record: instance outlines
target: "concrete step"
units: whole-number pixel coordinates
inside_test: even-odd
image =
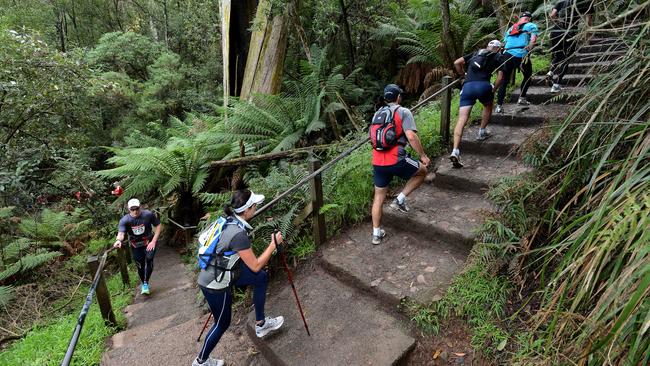
[[[565,75],[562,81],[562,85],[567,86],[581,86],[585,85],[593,79],[593,76],[588,74],[565,74]],[[531,78],[532,86],[546,86],[550,88],[552,84],[548,78],[544,75],[536,75]]]
[[[538,129],[536,127],[526,126],[508,126],[495,124],[488,126],[488,130],[493,135],[486,140],[480,141],[476,139],[480,127],[477,123],[466,127],[461,142],[461,152],[468,153],[488,155],[504,156],[512,154],[520,145],[526,141],[528,137]]]
[[[602,52],[584,53],[578,52],[571,58],[571,62],[580,63],[594,62],[611,61],[615,60],[621,57],[626,54],[626,50],[616,50],[618,51],[606,52]]]
[[[601,53],[609,52],[625,50],[628,48],[624,43],[617,42],[604,43],[588,45],[584,45],[578,48],[578,52],[585,53],[592,53],[603,52]]]
[[[567,73],[572,74],[597,74],[601,71],[610,69],[612,67],[616,64],[616,61],[600,61],[598,62],[570,63],[567,68]]]
[[[101,365],[106,366],[167,365],[174,366],[186,366],[191,364],[203,345],[203,337],[200,342],[195,342],[204,324],[205,316],[201,316],[172,327],[159,330],[154,329],[149,333],[144,333],[136,337],[128,339],[128,343],[104,353],[102,358]],[[244,325],[237,326],[233,324],[223,336],[211,355],[212,357],[225,359],[228,365],[251,365],[266,366],[268,363],[250,352],[252,344],[245,333]]]
[[[306,268],[294,274],[294,280],[312,336],[306,334],[290,287],[287,283],[276,292],[272,291],[266,302],[267,314],[272,315],[282,314],[286,320],[280,330],[261,339],[255,337],[253,327],[254,313],[250,313],[247,327],[249,334],[268,362],[274,365],[324,366],[329,365],[395,365],[413,349],[415,342],[396,315],[389,314],[378,299],[366,295],[344,284],[321,269],[317,267],[314,269]]]
[[[499,125],[520,126],[536,126],[551,120],[563,118],[568,112],[570,106],[563,104],[552,104],[523,106],[515,104],[503,104],[503,113],[493,113],[490,122],[491,126]]]
[[[484,198],[482,194],[445,189],[429,184],[423,184],[407,198],[407,202],[410,210],[407,215],[388,207],[388,202],[384,209],[382,224],[396,230],[407,228],[413,231],[424,233],[428,236],[459,246],[472,246],[475,238],[474,230],[482,223],[483,213],[492,209],[490,203]],[[369,231],[365,240],[370,241]]]
[[[458,245],[439,240],[434,233],[418,230],[414,227],[402,225],[402,230],[395,228],[386,228],[387,234],[380,245],[371,245],[370,238],[372,224],[368,222],[354,228],[332,240],[322,252],[322,262],[324,267],[336,277],[381,299],[384,304],[394,307],[407,297],[424,304],[442,298],[454,275],[461,271],[471,248],[471,245]],[[450,217],[454,212],[447,212]]]
[[[501,177],[517,175],[530,171],[530,168],[526,167],[522,163],[511,157],[499,157],[470,154],[463,154],[461,151],[461,159],[465,167],[458,169],[452,168],[447,156],[442,157],[441,163],[436,174],[434,184],[439,187],[455,190],[482,193],[488,190],[490,186],[498,181]]]
[[[527,92],[526,99],[533,104],[540,104],[552,102],[557,103],[561,101],[565,103],[579,99],[587,90],[583,87],[564,87],[561,93],[551,93],[549,87],[541,87],[531,86]],[[511,93],[511,102],[516,103],[520,95],[520,90],[518,89]]]
[[[171,291],[166,292],[165,296],[155,296],[156,293],[152,291],[151,297],[147,298],[140,302],[130,305],[125,308],[125,313],[128,324],[128,328],[134,328],[165,317],[181,312],[181,316],[186,320],[198,315],[200,309],[196,306],[197,294],[197,288],[188,285],[177,288]]]

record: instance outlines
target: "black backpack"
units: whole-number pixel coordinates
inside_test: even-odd
[[[489,60],[496,55],[496,53],[489,51],[485,49],[481,49],[469,60],[469,64],[468,68],[472,68],[473,71],[477,72],[481,72],[485,71],[489,64]]]

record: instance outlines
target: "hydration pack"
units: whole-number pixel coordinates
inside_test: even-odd
[[[389,106],[385,106],[376,112],[370,125],[369,134],[371,143],[374,149],[378,151],[386,151],[399,144],[399,140],[403,133],[403,130],[398,111],[400,107],[397,107],[393,112]]]
[[[508,34],[508,36],[518,36],[521,34],[526,33],[530,33],[522,28],[529,22],[525,22],[521,23],[517,22],[511,28]]]
[[[231,252],[216,253],[218,243],[223,231],[227,225],[236,225],[242,229],[244,229],[244,225],[237,220],[228,219],[228,218],[221,217],[214,222],[207,229],[200,233],[198,238],[199,244],[197,257],[198,259],[198,264],[201,269],[206,269],[210,264],[215,255],[222,256],[226,255]]]
[[[485,71],[489,59],[492,55],[496,54],[485,49],[481,49],[470,59],[468,68],[472,68],[474,72]]]

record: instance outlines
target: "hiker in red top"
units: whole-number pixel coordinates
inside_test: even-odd
[[[418,136],[416,126],[411,111],[400,106],[403,91],[396,84],[389,84],[384,89],[384,98],[386,105],[378,110],[373,117],[370,129],[370,138],[373,145],[372,158],[375,190],[372,208],[372,221],[373,225],[372,244],[379,245],[386,234],[381,227],[381,221],[383,205],[388,190],[388,186],[394,175],[408,181],[402,191],[390,205],[390,207],[404,213],[409,210],[406,204],[406,198],[409,194],[423,183],[426,173],[426,167],[430,164],[430,160],[424,151]],[[405,148],[408,143],[420,155],[420,161],[415,160],[407,154]]]

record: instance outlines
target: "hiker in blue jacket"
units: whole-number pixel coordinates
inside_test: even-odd
[[[265,317],[264,309],[268,279],[267,273],[263,269],[275,251],[281,251],[282,236],[279,232],[273,235],[269,244],[258,258],[252,250],[249,232],[253,228],[246,222],[253,217],[259,204],[263,202],[265,196],[255,194],[249,190],[238,190],[233,193],[230,203],[224,206],[224,212],[226,216],[226,223],[221,231],[215,253],[224,253],[231,257],[236,254],[239,258],[232,270],[237,271],[238,275],[224,276],[221,270],[225,267],[218,262],[218,256],[213,257],[206,269],[202,269],[198,277],[198,284],[211,310],[214,320],[214,324],[207,334],[203,345],[196,359],[192,362],[192,366],[223,366],[225,361],[208,357],[230,325],[231,319],[232,295],[232,286],[254,286],[253,301],[255,309],[256,319],[255,332],[258,337],[262,337],[272,331],[279,329],[285,320],[282,316],[274,317]],[[210,241],[210,229],[200,236],[205,236],[204,240]],[[231,281],[224,284],[224,277]]]
[[[526,94],[530,85],[530,81],[533,71],[529,53],[533,48],[537,40],[539,33],[538,26],[530,21],[532,17],[531,13],[526,11],[521,14],[517,22],[506,31],[504,38],[505,51],[504,55],[507,60],[503,68],[505,81],[498,89],[496,113],[503,113],[503,104],[508,83],[514,71],[519,68],[522,70],[523,77],[520,96],[517,103],[521,105],[527,105],[531,104],[526,100]]]

